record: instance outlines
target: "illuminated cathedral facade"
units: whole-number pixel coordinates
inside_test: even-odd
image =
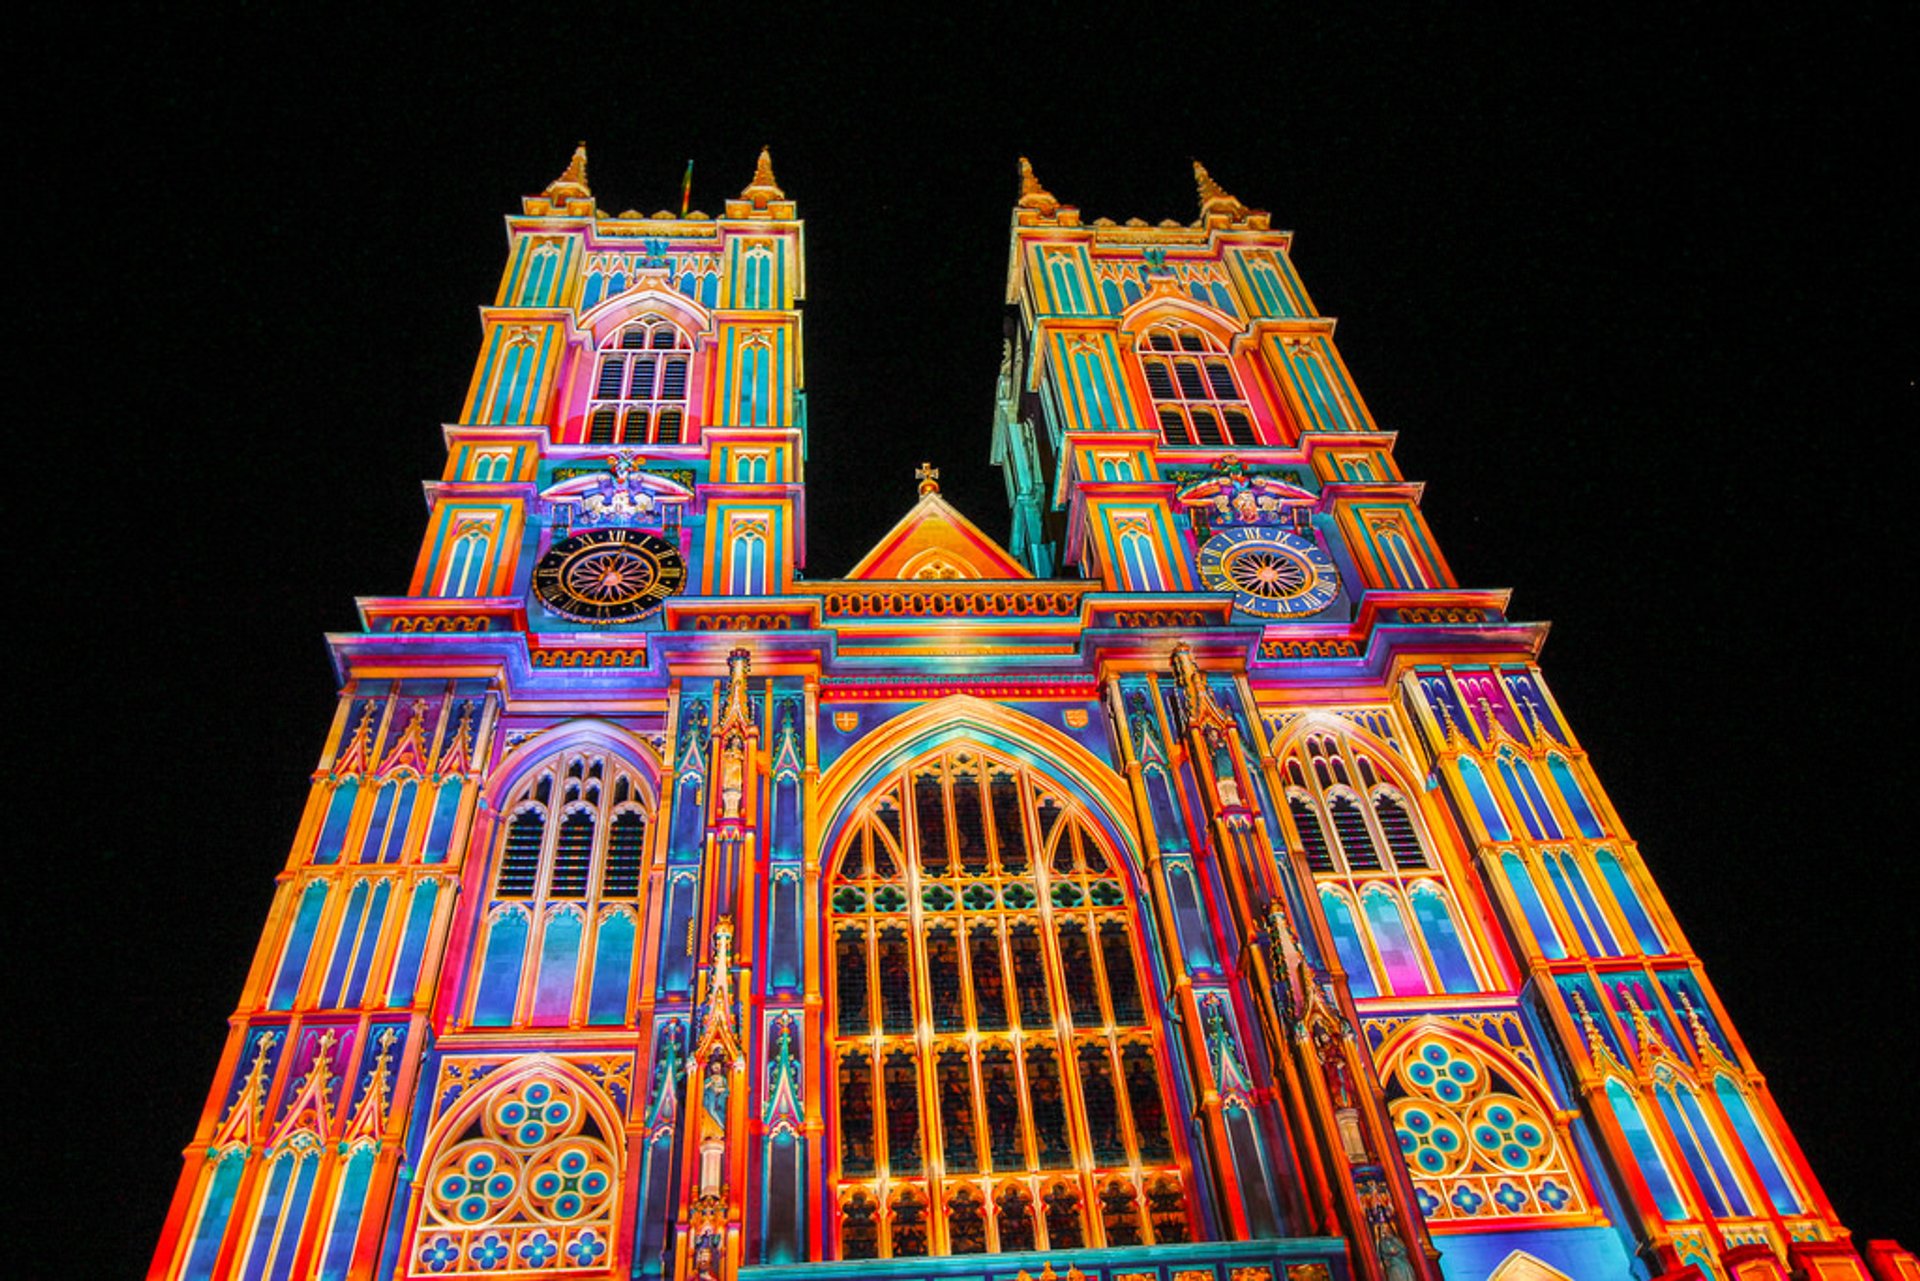
[[[916,504],[844,578],[805,578],[804,227],[763,152],[751,184],[720,213],[605,214],[590,194],[584,153],[507,223],[507,254],[405,596],[361,599],[359,630],[328,638],[342,688],[301,819],[151,1266],[153,1278],[1074,1278],[1090,1281],[1337,1281],[1920,1277],[1911,1253],[1850,1241],[1535,662],[1546,626],[1508,618],[1506,591],[1460,586],[1290,258],[1291,239],[1196,168],[1195,222],[1085,220],[1021,165],[1005,303],[1011,316],[989,440],[1013,513],[1002,543],[950,505],[925,467]]]

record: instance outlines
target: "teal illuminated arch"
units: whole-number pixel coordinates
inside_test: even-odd
[[[1346,740],[1366,750],[1383,773],[1376,785],[1347,784],[1356,796],[1365,796],[1369,809],[1380,785],[1392,789],[1426,853],[1437,861],[1433,869],[1410,866],[1399,867],[1400,850],[1390,849],[1401,872],[1438,871],[1452,880],[1452,871],[1441,854],[1445,842],[1435,835],[1436,819],[1417,799],[1424,791],[1394,747],[1366,726],[1322,713],[1309,713],[1287,728],[1286,732],[1271,743],[1273,759],[1284,762],[1288,754],[1315,732]],[[1470,762],[1462,756],[1458,763],[1465,768]],[[1496,839],[1507,838],[1503,825]]]

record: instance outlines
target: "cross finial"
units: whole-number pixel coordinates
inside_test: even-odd
[[[921,496],[937,493],[941,490],[938,481],[941,472],[928,462],[923,462],[915,471],[914,475],[918,483],[918,491]]]

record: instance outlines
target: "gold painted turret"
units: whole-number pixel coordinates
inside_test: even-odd
[[[1028,158],[1023,156],[1018,159],[1021,187],[1016,206],[1016,222],[1021,225],[1036,225],[1046,223],[1057,223],[1064,226],[1078,226],[1080,221],[1079,212],[1075,207],[1064,205],[1040,183]]]
[[[1023,156],[1018,160],[1021,183],[1021,191],[1017,206],[1037,210],[1044,216],[1052,216],[1060,206],[1060,202],[1040,183],[1028,158]]]
[[[726,201],[725,217],[738,219],[793,219],[796,215],[795,203],[787,199],[784,192],[775,179],[769,149],[763,146],[758,157],[753,178],[737,199]]]
[[[589,217],[594,215],[594,200],[588,184],[586,143],[582,141],[578,145],[564,171],[538,195],[523,198],[523,211],[530,216],[556,216]]]
[[[1263,211],[1251,210],[1214,180],[1202,163],[1194,159],[1193,168],[1200,206],[1199,225],[1211,227],[1242,226],[1263,229],[1268,225],[1269,215]]]

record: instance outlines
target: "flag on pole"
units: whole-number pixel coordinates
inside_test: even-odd
[[[687,215],[690,207],[690,197],[693,168],[693,160],[689,159],[687,163],[683,180],[682,195],[680,213],[683,218]]]

